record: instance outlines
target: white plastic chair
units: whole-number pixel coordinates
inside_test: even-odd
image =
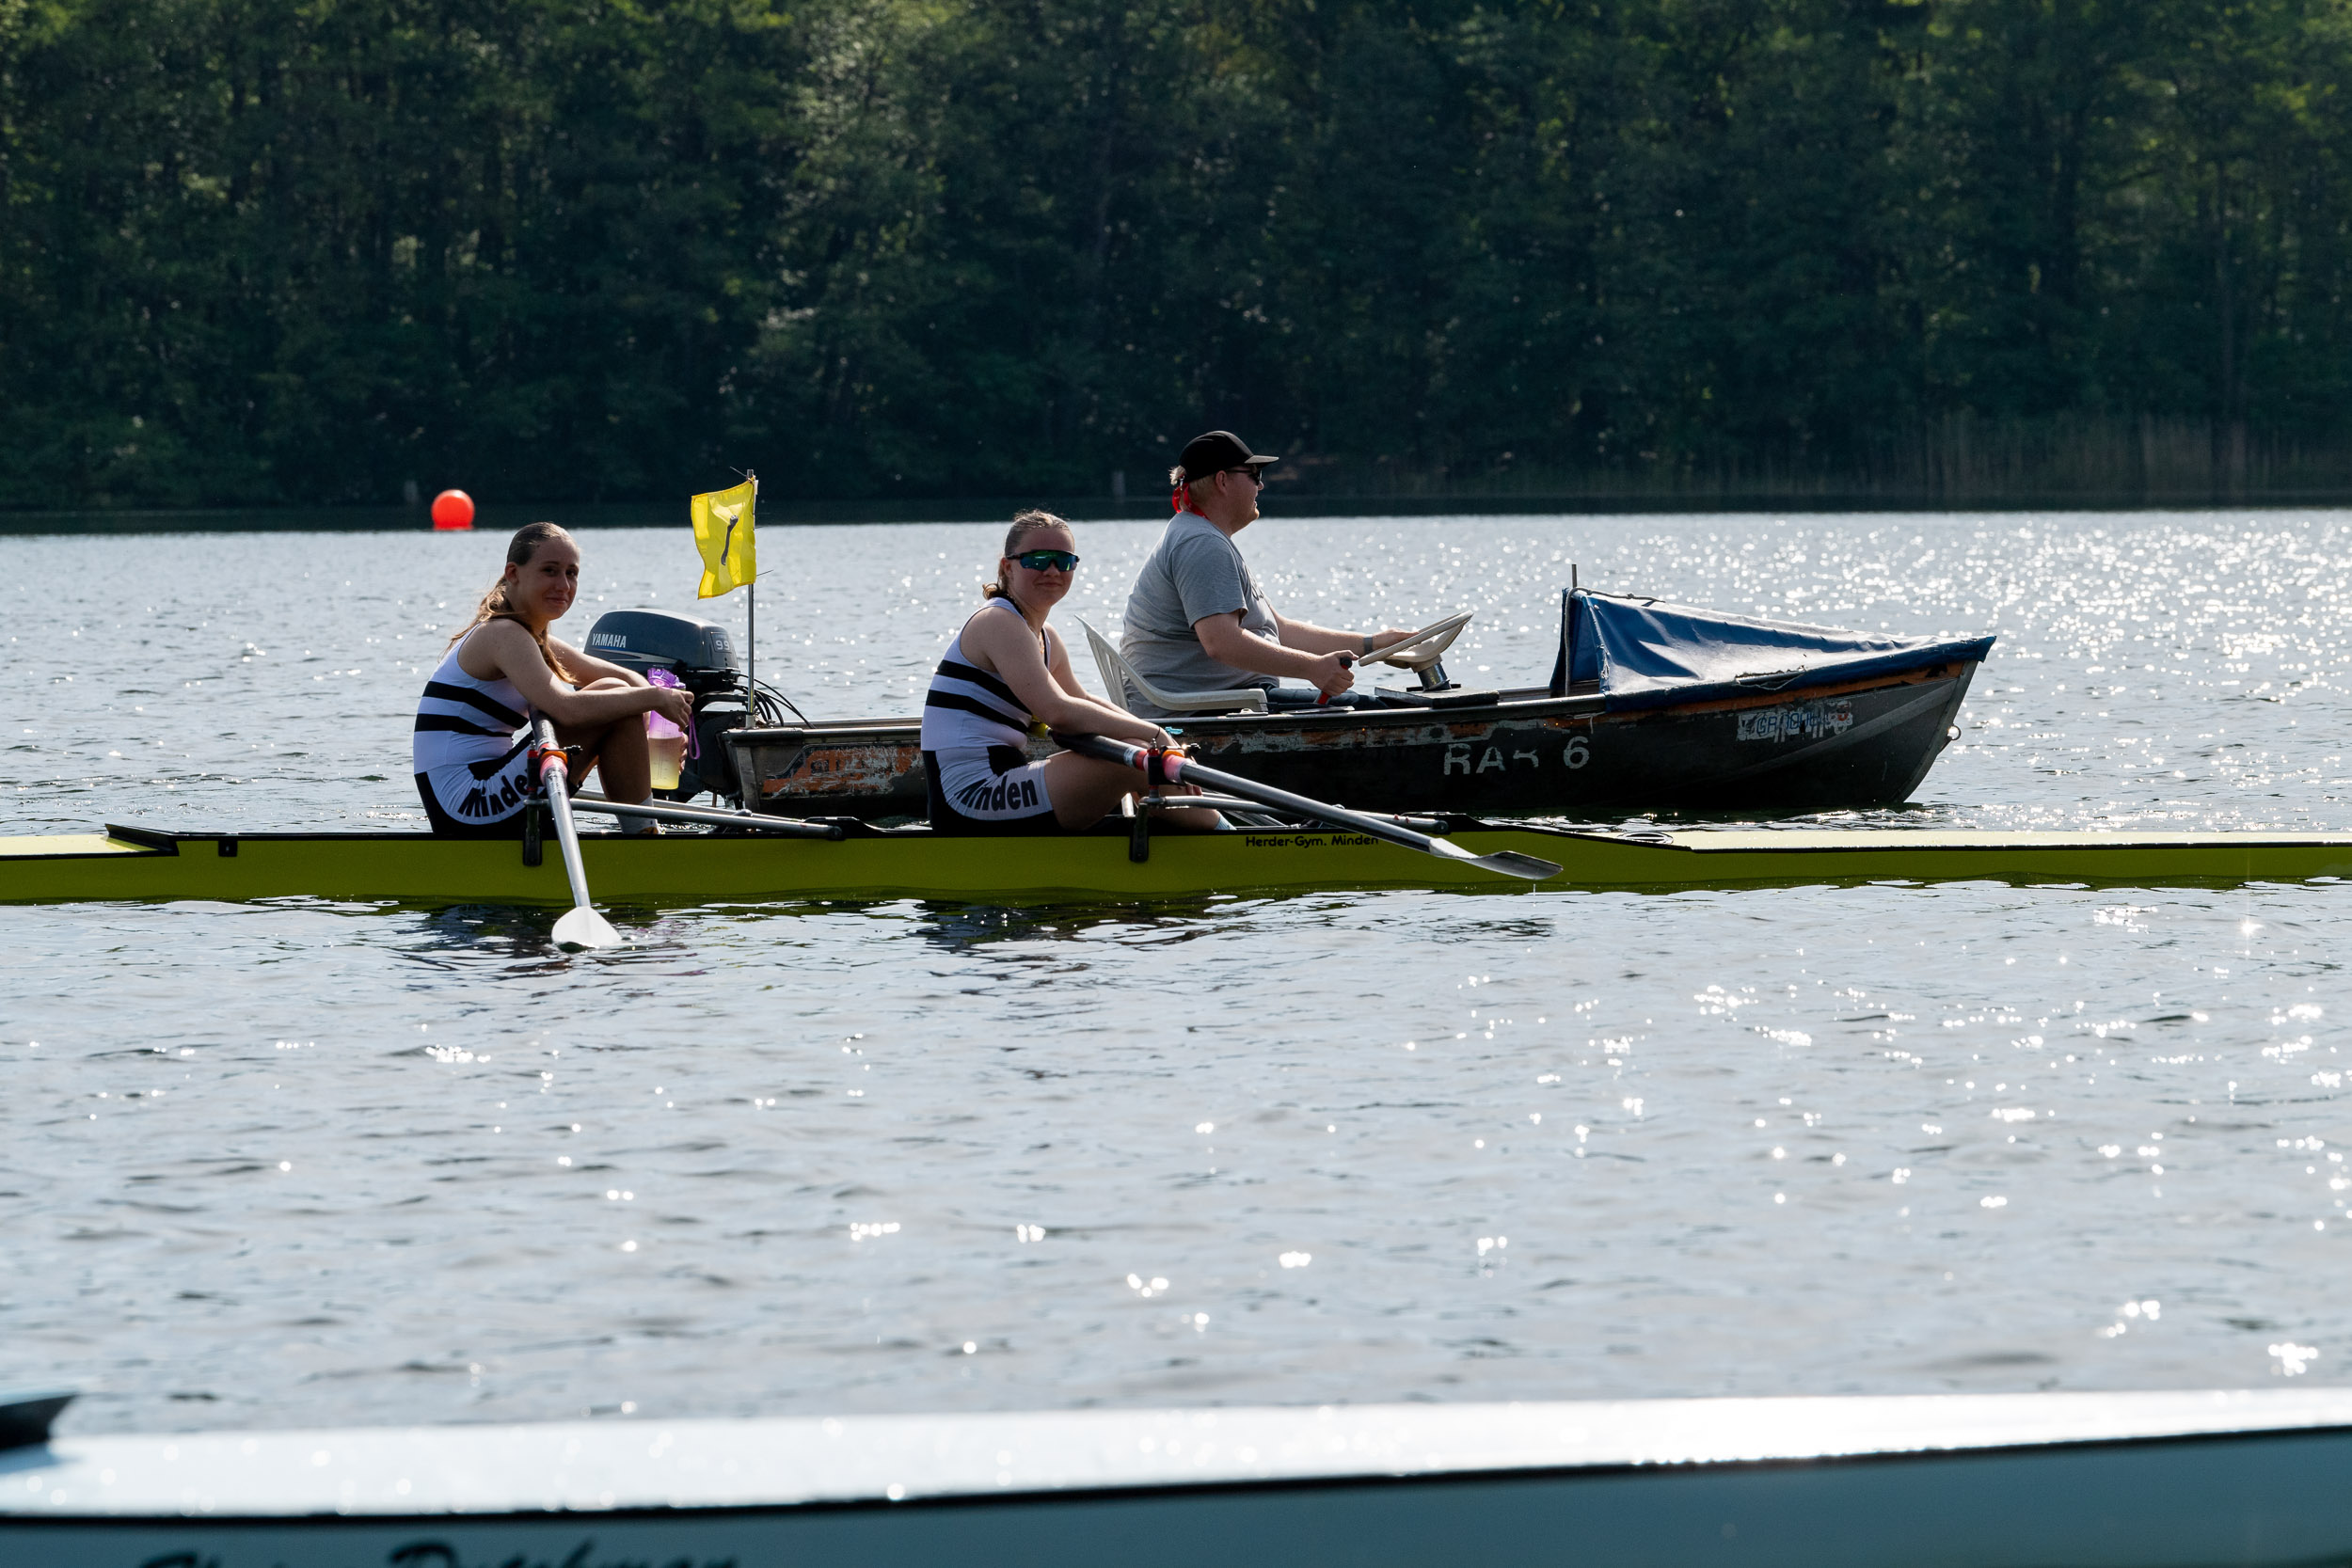
[[[1235,711],[1266,712],[1268,707],[1263,689],[1253,688],[1186,693],[1166,691],[1148,683],[1092,626],[1079,616],[1078,621],[1086,634],[1107,695],[1121,706],[1132,708],[1129,692],[1166,712]]]

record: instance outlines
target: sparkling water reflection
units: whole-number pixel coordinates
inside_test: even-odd
[[[1139,1403],[2236,1385],[2338,1375],[2352,1340],[2330,1271],[2347,1218],[2339,971],[2352,915],[2338,886],[2180,893],[1958,886],[1643,895],[1374,894],[1080,910],[834,903],[629,914],[627,953],[564,959],[542,912],[322,903],[0,910],[0,1043],[12,1105],[0,1162],[0,1382],[68,1379],[94,1388],[72,1429]],[[1411,624],[1461,603],[1482,611],[1455,668],[1508,679],[1549,667],[1552,592],[1572,559],[1589,582],[1844,624],[2004,635],[1910,821],[2343,827],[2345,631],[2330,574],[2348,519],[2310,515],[1274,521],[1249,542],[1276,594],[1311,616]],[[414,822],[405,739],[414,684],[498,553],[491,539],[275,535],[3,540],[17,683],[8,721],[13,832],[130,819],[240,828]],[[968,596],[991,531],[963,526],[773,532],[762,664],[825,713],[902,711]],[[681,603],[690,578],[673,536],[588,535],[592,594]],[[1103,626],[1150,530],[1090,526],[1078,610]]]

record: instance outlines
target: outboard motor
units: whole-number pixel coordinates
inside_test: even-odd
[[[745,727],[752,722],[744,678],[735,659],[730,633],[725,626],[700,617],[643,608],[608,611],[589,630],[585,652],[641,674],[655,669],[669,670],[695,698],[696,754],[685,759],[677,789],[656,792],[660,799],[684,801],[707,788],[716,797],[734,798],[739,790],[723,736],[724,731]]]

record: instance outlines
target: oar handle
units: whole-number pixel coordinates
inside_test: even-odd
[[[1101,736],[1055,733],[1052,738],[1065,749],[1142,770],[1148,784],[1173,785],[1181,783],[1181,774],[1191,759],[1181,749],[1146,747]]]

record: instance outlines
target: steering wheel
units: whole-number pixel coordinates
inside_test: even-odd
[[[1415,632],[1406,640],[1366,657],[1364,662],[1387,663],[1419,672],[1437,663],[1452,643],[1471,620],[1474,612],[1466,610],[1445,618]]]

